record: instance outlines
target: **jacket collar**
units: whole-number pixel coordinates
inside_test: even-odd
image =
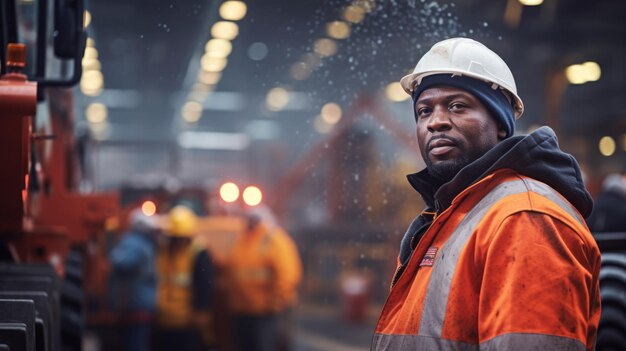
[[[422,196],[428,207],[437,211],[442,211],[449,207],[453,199],[466,188],[482,179],[489,174],[499,169],[509,168],[521,174],[548,184],[573,204],[584,217],[590,214],[593,204],[592,198],[585,188],[578,164],[572,156],[560,150],[554,131],[548,127],[542,127],[530,134],[511,137],[503,140],[481,157],[460,170],[452,180],[443,184],[429,174],[427,169],[407,176],[409,182]]]

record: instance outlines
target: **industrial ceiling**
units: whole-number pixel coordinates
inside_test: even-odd
[[[626,14],[626,2],[617,0],[583,1],[546,0],[538,6],[524,6],[521,1],[339,0],[290,1],[286,0],[247,1],[243,18],[228,21],[236,24],[237,34],[228,40],[232,45],[224,61],[207,59],[207,42],[220,35],[213,27],[226,16],[220,10],[228,1],[93,0],[85,4],[91,16],[88,32],[96,49],[103,80],[102,89],[79,95],[78,120],[88,120],[87,108],[95,102],[106,105],[106,128],[86,121],[105,159],[114,162],[121,152],[106,154],[106,149],[134,146],[163,151],[164,155],[181,155],[177,148],[203,149],[208,163],[222,162],[229,172],[245,172],[245,167],[226,167],[224,159],[240,162],[259,162],[254,151],[257,142],[279,145],[288,160],[294,160],[326,135],[335,121],[324,127],[319,116],[325,103],[336,103],[345,113],[360,96],[380,101],[400,125],[412,134],[410,102],[389,95],[390,85],[411,70],[417,60],[435,41],[454,36],[466,36],[480,40],[500,54],[508,63],[517,79],[518,90],[528,109],[517,125],[520,133],[545,123],[554,126],[565,147],[589,164],[615,170],[623,165],[626,127],[626,109],[623,102],[626,91],[626,27],[623,20]],[[570,84],[565,78],[566,67],[593,61],[602,69],[600,79],[582,84]],[[597,148],[598,139],[608,134],[618,143],[616,153],[610,158],[601,156]],[[185,161],[175,161],[157,170],[173,171]],[[122,175],[108,179],[109,186],[122,179]],[[220,74],[202,74],[210,66]],[[98,173],[107,170],[100,160]]]

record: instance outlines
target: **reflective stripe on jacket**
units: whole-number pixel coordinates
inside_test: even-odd
[[[576,209],[554,190],[545,184],[505,169],[487,176],[458,195],[449,207],[437,217],[418,243],[404,271],[393,287],[381,314],[371,350],[593,350],[600,313],[600,300],[598,280],[600,265],[600,252],[583,219]]]

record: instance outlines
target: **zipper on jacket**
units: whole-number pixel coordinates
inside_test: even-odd
[[[430,215],[434,216],[429,226],[420,238],[418,242],[415,246],[411,245],[412,250],[409,259],[406,261],[407,263],[400,266],[396,271],[392,280],[390,288],[391,290],[399,280],[406,267],[410,262],[417,247],[422,240],[422,239],[430,229],[435,222],[439,218],[448,211],[457,200],[465,196],[469,192],[484,182],[485,177],[477,182],[469,186],[465,189],[455,196],[450,205],[445,210],[441,211],[441,203],[437,200],[435,200],[435,212],[423,211],[422,214]]]
[[[432,216],[432,219],[419,228],[413,236],[409,245],[411,249],[411,253],[408,259],[405,264],[401,264],[396,270],[393,276],[392,281],[390,285],[390,291],[400,278],[406,267],[411,260],[416,248],[428,230],[439,216],[438,209],[434,212],[424,211],[420,214]],[[415,243],[415,239],[421,231],[422,233],[417,243]],[[422,231],[422,229],[425,225],[429,227]]]
[[[375,330],[378,330],[379,323],[383,322],[383,318],[386,320],[387,315],[386,314],[389,302],[391,297],[393,293],[393,288],[399,281],[404,271],[412,261],[415,250],[414,248],[411,253],[409,258],[406,264],[400,266],[397,270],[391,285],[391,290],[384,303],[381,311],[380,316],[376,324]],[[439,212],[440,204],[436,201],[436,213],[439,213],[435,218],[439,219],[448,213],[452,207],[455,202],[467,193],[484,182],[485,182],[484,178],[479,181],[469,186],[456,196],[451,203],[450,206],[443,211]],[[432,227],[435,223],[434,219],[430,226],[423,234],[415,247],[417,248],[423,239],[423,238],[427,236],[428,232]]]

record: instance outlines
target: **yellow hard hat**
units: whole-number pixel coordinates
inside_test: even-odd
[[[189,208],[182,205],[180,205],[175,207],[170,211],[169,216],[170,224],[168,232],[171,236],[184,237],[191,237],[195,234],[196,230],[197,222],[197,217],[193,211]]]

